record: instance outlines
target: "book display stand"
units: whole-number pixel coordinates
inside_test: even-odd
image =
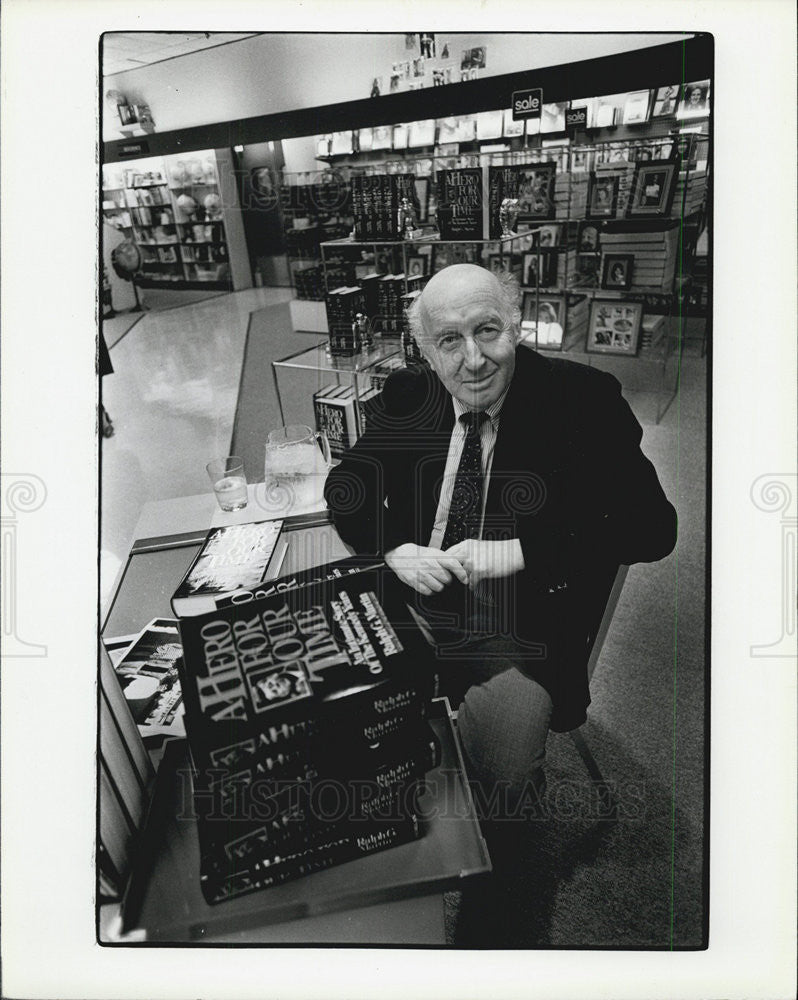
[[[375,342],[370,348],[348,358],[335,356],[319,347],[274,363],[274,377],[280,405],[287,397],[304,422],[322,424],[317,407],[300,400],[348,384],[352,392],[339,394],[339,407],[349,398],[350,412],[343,415],[342,447],[351,445],[364,426],[363,395],[377,389],[389,369],[414,358],[402,330],[400,300],[448,263],[471,262],[517,275],[522,291],[522,331],[525,344],[544,353],[561,353],[574,360],[612,372],[630,390],[655,394],[655,421],[659,423],[675,397],[692,291],[696,242],[705,225],[708,182],[709,136],[689,133],[628,138],[578,146],[566,141],[526,150],[491,151],[487,148],[459,155],[375,161],[361,168],[364,178],[388,177],[399,172],[423,182],[425,222],[411,238],[400,240],[356,240],[351,237],[321,242],[321,282],[328,300],[327,314],[314,329],[327,331],[333,292],[351,296],[361,289]],[[452,174],[470,174],[482,169],[482,236],[501,231],[496,216],[502,194],[520,194],[521,206],[510,237],[445,240],[432,227],[435,194]],[[301,369],[318,373],[315,381],[293,382],[289,392],[284,377]],[[546,183],[547,197],[535,201],[534,186]],[[348,311],[359,312],[357,301]]]

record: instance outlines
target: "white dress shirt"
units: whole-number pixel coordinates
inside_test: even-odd
[[[442,486],[433,529],[430,536],[429,547],[441,549],[443,543],[456,476],[467,432],[466,427],[459,417],[468,412],[468,407],[452,396],[452,402],[455,415],[455,423],[449,445]],[[480,538],[482,533],[489,480],[496,440],[498,432],[501,409],[508,390],[506,388],[501,397],[484,411],[489,419],[483,420],[480,429],[481,460],[483,477],[482,504],[480,522]]]

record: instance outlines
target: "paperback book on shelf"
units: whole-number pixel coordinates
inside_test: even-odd
[[[249,591],[279,574],[287,543],[281,537],[283,520],[267,520],[259,522],[222,526],[211,530],[171,600],[173,612],[178,617],[200,615],[216,609],[219,601],[239,590]]]

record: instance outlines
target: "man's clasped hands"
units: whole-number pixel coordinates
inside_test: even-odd
[[[510,576],[524,569],[524,559],[520,541],[515,538],[507,540],[492,540],[466,539],[445,550],[409,543],[401,544],[385,554],[385,562],[401,581],[423,595],[428,596],[442,591],[455,580],[472,589],[482,581]]]

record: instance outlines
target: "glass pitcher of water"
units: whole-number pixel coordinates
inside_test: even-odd
[[[267,504],[287,513],[318,506],[322,504],[324,482],[331,466],[331,453],[326,434],[314,431],[306,425],[289,425],[270,432],[265,448],[265,483]]]

